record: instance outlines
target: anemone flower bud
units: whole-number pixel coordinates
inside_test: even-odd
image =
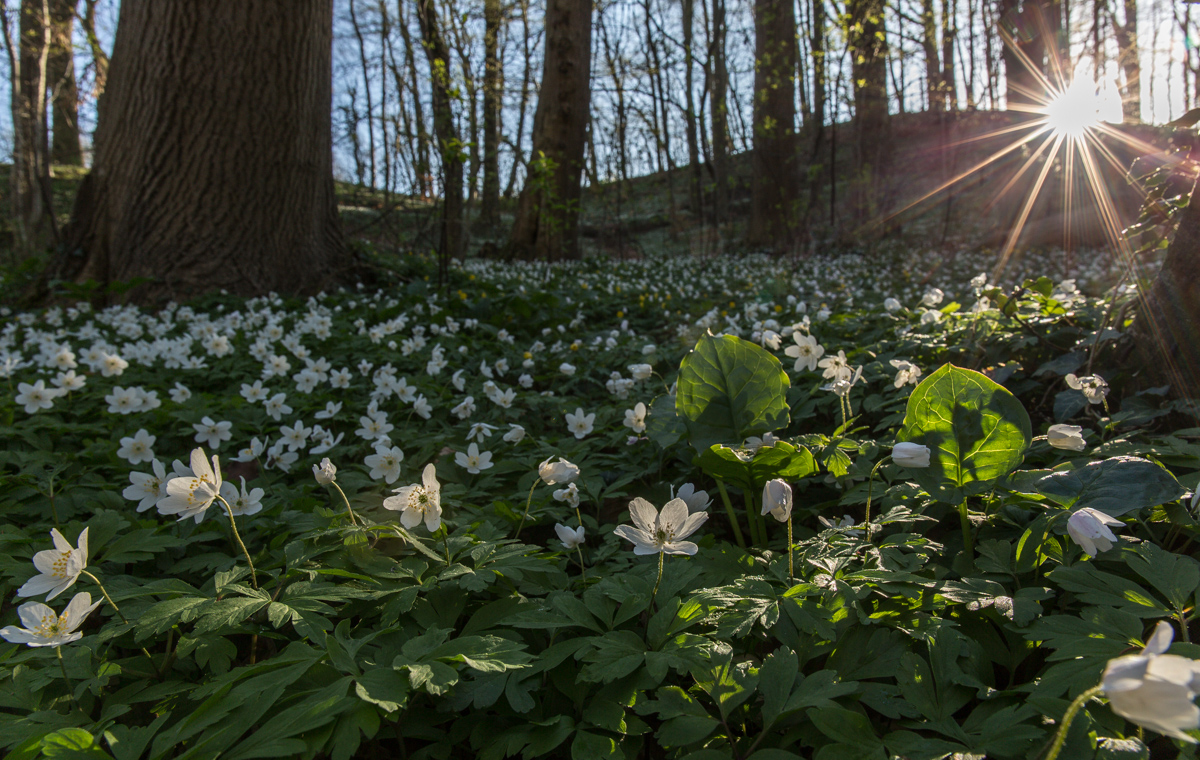
[[[1098,551],[1108,551],[1118,539],[1108,526],[1122,526],[1122,522],[1100,511],[1090,508],[1081,508],[1073,513],[1068,519],[1067,530],[1071,538],[1091,557],[1095,557]]]
[[[1082,428],[1078,426],[1057,424],[1050,427],[1047,434],[1047,441],[1054,448],[1076,451],[1082,451],[1087,447],[1082,435]]]
[[[539,464],[538,469],[539,477],[548,485],[566,484],[576,479],[580,471],[578,467],[559,456],[558,461],[553,463],[548,459]]]
[[[920,444],[908,442],[902,442],[895,445],[892,452],[892,459],[898,465],[908,468],[927,468],[930,464],[930,448]]]
[[[762,515],[771,514],[777,521],[786,522],[790,517],[793,504],[793,492],[791,486],[781,479],[774,479],[767,482],[764,486],[762,497]]]
[[[585,530],[583,526],[573,529],[562,524],[555,524],[555,530],[557,535],[566,550],[572,550],[584,543],[585,538],[584,534]]]
[[[333,483],[336,479],[336,468],[328,457],[322,459],[319,465],[313,465],[313,473],[317,482],[322,485],[328,485]]]

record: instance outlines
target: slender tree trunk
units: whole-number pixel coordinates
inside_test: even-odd
[[[498,222],[500,182],[499,177],[499,122],[502,99],[502,74],[498,54],[498,45],[502,20],[501,0],[484,0],[485,33],[484,38],[483,149],[483,178],[480,223],[486,228],[491,228]]]
[[[945,92],[942,86],[942,77],[937,40],[937,29],[934,0],[922,0],[922,48],[925,60],[926,86],[929,112],[940,112],[945,110]]]
[[[958,111],[958,104],[955,63],[954,45],[958,30],[956,21],[957,5],[956,0],[942,0],[942,24],[941,35],[943,69],[941,79],[941,85],[944,95],[946,107],[949,111]]]
[[[1136,0],[1124,0],[1123,7],[1125,19],[1123,24],[1118,23],[1113,11],[1109,10],[1109,22],[1113,28],[1118,47],[1118,62],[1123,74],[1123,80],[1120,86],[1123,118],[1124,123],[1141,123],[1140,45],[1138,41],[1137,4]]]
[[[109,60],[102,47],[95,25],[95,9],[99,0],[84,0],[84,14],[80,20],[82,28],[85,34],[92,57],[94,70],[92,99],[97,100],[104,91],[107,80],[109,65]]]
[[[510,253],[523,258],[543,258],[549,260],[579,257],[578,220],[581,176],[590,104],[590,69],[592,0],[548,0],[545,24],[546,35],[543,73],[532,135],[532,157],[508,245]]]
[[[79,188],[66,247],[49,276],[80,282],[93,279],[104,285],[141,278],[151,279],[126,294],[139,301],[183,300],[223,288],[240,295],[317,292],[335,285],[348,263],[335,201],[332,173],[332,0],[208,0],[203,3],[161,3],[156,0],[122,0],[106,96],[100,101],[93,167]]]
[[[888,51],[885,33],[883,0],[847,0],[848,22],[848,43],[852,60],[853,97],[855,106],[854,130],[855,134],[855,169],[860,178],[865,179],[864,173],[869,173],[877,177],[890,164],[891,142],[886,81]]]
[[[693,50],[694,0],[682,0],[682,32],[684,59],[685,89],[685,122],[689,164],[689,194],[692,216],[696,219],[703,219],[703,209],[701,187],[701,172],[694,97],[694,65]]]
[[[349,0],[349,12],[353,30],[358,43],[366,103],[366,122],[368,130],[368,142],[367,146],[370,188],[375,188],[377,183],[376,156],[376,142],[375,135],[373,97],[371,87],[371,79],[364,36],[358,21],[355,4],[355,0]]]
[[[414,46],[404,12],[406,5],[411,0],[397,0],[397,22],[405,48],[405,60],[409,75],[408,80],[411,90],[416,131],[416,153],[417,161],[415,169],[419,194],[423,198],[428,198],[434,195],[429,152],[429,139],[418,83],[422,81],[417,69]]]
[[[11,172],[11,197],[17,249],[27,255],[43,249],[57,236],[51,205],[49,146],[47,124],[47,65],[51,44],[50,8],[47,0],[23,0],[19,9],[18,41],[8,40],[8,46],[12,84],[11,102],[13,126],[13,164]],[[8,34],[8,20],[6,12],[4,22]]]
[[[712,162],[715,188],[714,193],[714,222],[719,227],[728,221],[729,207],[729,190],[727,101],[728,75],[726,64],[726,23],[725,0],[712,0],[712,37],[709,55],[713,71],[711,82],[711,122]]]
[[[521,0],[523,29],[523,58],[524,62],[520,105],[518,110],[519,114],[516,136],[512,143],[513,153],[509,176],[504,193],[505,198],[512,198],[514,191],[518,167],[523,165],[522,146],[530,91],[532,64],[532,53],[530,45],[531,31],[528,15],[529,7],[528,0]]]
[[[795,118],[796,26],[793,0],[757,0],[755,6],[756,51],[754,96],[751,218],[747,238],[749,245],[768,249],[777,254],[792,251],[797,235],[799,188],[799,170],[796,159]]]
[[[384,207],[389,206],[392,187],[393,143],[389,141],[388,120],[388,91],[387,42],[390,35],[390,25],[388,16],[386,0],[380,0],[378,7],[380,18],[379,41],[379,62],[381,97],[380,102],[380,124],[382,140],[384,184]]]
[[[72,36],[75,14],[75,0],[52,0],[50,6],[51,26],[51,43],[47,66],[47,80],[51,89],[52,117],[51,163],[56,164],[79,166],[83,164],[78,121],[78,93],[75,74]]]
[[[450,54],[441,31],[439,15],[434,0],[417,0],[416,9],[424,46],[431,71],[431,97],[435,134],[437,138],[442,170],[443,213],[438,251],[439,257],[439,287],[445,284],[449,259],[460,257],[463,239],[463,158],[462,147],[455,128],[452,110],[451,91]]]

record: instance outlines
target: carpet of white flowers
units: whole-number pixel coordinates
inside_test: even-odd
[[[1200,648],[1190,643],[1200,574],[1193,552],[1200,424],[1165,388],[1139,388],[1112,356],[1130,325],[1133,284],[1098,254],[1064,269],[1062,253],[1027,257],[998,284],[990,281],[988,256],[963,251],[948,260],[915,251],[881,260],[856,255],[789,262],[759,257],[542,264],[458,263],[441,293],[428,258],[402,256],[394,286],[331,291],[308,299],[210,297],[153,311],[79,304],[0,316],[0,747],[10,758],[505,757],[791,758],[1120,757],[1193,756]]]

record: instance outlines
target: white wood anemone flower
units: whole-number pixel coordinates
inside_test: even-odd
[[[51,538],[56,548],[37,552],[33,558],[33,563],[39,574],[26,582],[17,592],[17,597],[29,597],[47,593],[46,602],[51,600],[72,586],[87,566],[88,546],[88,528],[85,528],[78,537],[78,547],[73,547],[57,529],[51,529]]]
[[[441,525],[440,483],[436,480],[436,466],[432,462],[423,469],[422,484],[412,484],[394,490],[395,496],[388,497],[383,503],[384,508],[401,512],[400,522],[407,529],[413,528],[423,521],[430,532],[435,532]]]
[[[83,633],[76,630],[96,607],[100,605],[101,601],[92,603],[90,593],[80,592],[73,597],[60,616],[53,609],[41,602],[32,602],[21,605],[18,609],[18,616],[25,627],[7,626],[0,628],[0,636],[11,643],[24,644],[33,647],[59,646],[76,641],[83,637]]]
[[[203,449],[198,447],[192,451],[190,459],[191,477],[183,476],[172,478],[166,485],[167,497],[157,502],[157,508],[160,513],[166,515],[177,515],[178,521],[191,517],[198,523],[202,521],[206,511],[220,494],[222,480],[218,457],[213,454],[211,467]]]
[[[1115,713],[1133,722],[1185,742],[1196,743],[1196,739],[1184,731],[1200,728],[1200,710],[1193,701],[1200,686],[1200,661],[1176,655],[1165,654],[1173,639],[1173,627],[1161,620],[1140,654],[1119,657],[1109,662],[1103,675],[1102,689]]]
[[[672,554],[694,556],[699,549],[695,543],[683,540],[697,530],[709,518],[706,512],[689,513],[687,503],[681,498],[672,499],[659,511],[649,502],[641,498],[634,498],[629,505],[630,518],[635,525],[621,525],[614,530],[614,534],[633,543],[635,555]]]

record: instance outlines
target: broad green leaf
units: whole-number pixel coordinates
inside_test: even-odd
[[[592,643],[596,648],[584,658],[587,663],[580,675],[582,680],[606,683],[629,674],[636,670],[642,665],[648,648],[641,638],[634,632],[625,630],[607,632],[603,637],[592,637]]]
[[[715,444],[698,456],[698,464],[711,476],[728,482],[740,488],[757,491],[768,481],[774,479],[796,480],[813,474],[818,468],[811,452],[803,446],[795,446],[787,442],[781,441],[769,446],[762,446],[752,453],[723,445]]]
[[[1007,475],[1019,465],[1032,439],[1032,430],[1029,416],[1019,401],[1007,390],[980,373],[946,364],[920,383],[909,398],[904,425],[897,438],[901,441],[923,444],[931,449],[930,467],[909,469],[907,473],[933,496],[943,502],[958,503],[967,496],[985,491],[997,480]]]
[[[740,442],[748,437],[783,428],[790,422],[786,396],[789,380],[778,359],[759,346],[734,336],[704,335],[682,362],[677,384],[676,409],[687,427],[691,445],[701,453],[716,443]]]
[[[616,739],[605,735],[584,730],[580,730],[576,734],[571,746],[571,754],[572,760],[591,760],[612,757],[623,757],[620,747]]]
[[[1067,507],[1077,506],[1094,508],[1112,516],[1118,516],[1145,507],[1157,506],[1180,498],[1186,491],[1168,470],[1149,460],[1128,456],[1120,456],[1079,466],[1069,463],[1061,465],[1034,483],[1038,491],[1054,501]]]
[[[759,691],[764,698],[762,711],[764,730],[769,730],[781,712],[794,684],[798,671],[798,656],[788,647],[782,647],[766,658],[759,669]]]
[[[1081,563],[1073,566],[1061,566],[1048,575],[1051,581],[1076,595],[1083,603],[1119,609],[1140,617],[1150,618],[1170,616],[1170,610],[1142,586],[1120,576],[1098,570],[1092,563]]]
[[[662,448],[666,449],[678,443],[687,433],[687,428],[676,409],[676,397],[664,394],[656,399],[651,405],[646,420],[646,436]]]

